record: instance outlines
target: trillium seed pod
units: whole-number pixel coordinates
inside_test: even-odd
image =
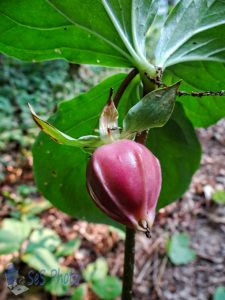
[[[91,197],[100,209],[113,219],[131,228],[143,231],[149,236],[149,230],[154,221],[157,202],[161,188],[161,170],[159,161],[145,146],[130,140],[120,140],[112,143],[101,146],[95,150],[89,162],[87,169],[87,188]]]

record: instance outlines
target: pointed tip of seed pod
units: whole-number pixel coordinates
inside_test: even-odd
[[[146,229],[145,233],[146,237],[150,239],[151,237],[151,232],[149,228],[146,228]]]
[[[150,239],[151,237],[151,232],[150,227],[147,221],[145,220],[140,220],[138,223],[138,224],[141,228],[142,232],[143,230],[144,232],[146,236],[146,237]]]

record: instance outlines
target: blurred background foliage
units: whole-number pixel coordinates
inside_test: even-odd
[[[102,78],[116,71],[115,69],[106,69],[102,67],[88,67],[71,64],[63,60],[57,60],[40,63],[25,63],[13,58],[0,55],[0,120],[0,150],[6,149],[7,145],[7,141],[15,141],[24,147],[32,144],[34,136],[38,131],[30,115],[27,105],[28,101],[32,105],[37,113],[47,118],[52,112],[56,110],[57,104],[65,99],[69,99],[95,85]]]

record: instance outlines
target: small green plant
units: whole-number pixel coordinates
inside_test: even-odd
[[[8,204],[11,209],[10,210],[10,215],[13,217],[18,219],[33,218],[37,215],[48,209],[52,206],[50,202],[46,200],[42,199],[42,200],[37,202],[32,199],[31,194],[36,193],[37,191],[36,187],[27,185],[19,185],[16,190],[16,193],[11,193],[6,191],[2,193]]]
[[[224,300],[225,298],[225,288],[221,286],[217,288],[213,297],[213,300]]]
[[[212,200],[218,204],[223,205],[225,205],[225,191],[223,190],[217,190],[219,191],[215,191],[212,196]]]
[[[65,292],[66,293],[70,287],[69,282],[65,284],[57,278],[56,274],[53,274],[53,270],[59,271],[63,274],[70,272],[69,268],[64,268],[60,265],[59,260],[60,257],[71,255],[80,247],[80,239],[76,238],[64,244],[56,232],[47,228],[43,228],[38,219],[25,220],[5,219],[2,223],[0,231],[0,255],[20,253],[12,257],[12,261],[21,261],[28,265],[31,268],[37,271],[45,277],[46,284],[45,289],[56,295],[61,295]],[[36,284],[42,285],[41,283],[37,282]],[[56,285],[58,289],[55,289]]]
[[[83,300],[87,299],[88,291],[90,288],[100,299],[107,300],[113,300],[121,294],[122,289],[122,285],[120,281],[117,277],[108,275],[108,266],[106,260],[103,258],[99,258],[93,263],[88,264],[86,268],[82,272],[83,277],[86,282],[78,286],[74,291],[72,296],[72,300]]]
[[[12,254],[12,262],[18,263],[23,262],[29,267],[28,271],[30,279],[32,279],[29,284],[36,284],[41,285],[45,283],[44,288],[49,292],[55,295],[65,295],[71,287],[70,285],[70,281],[59,280],[59,274],[55,274],[53,271],[61,272],[62,276],[68,276],[71,270],[60,265],[59,261],[61,257],[65,257],[73,254],[80,246],[81,241],[78,237],[65,243],[63,243],[61,239],[55,231],[47,228],[43,227],[38,216],[40,213],[51,207],[51,204],[45,200],[35,202],[29,198],[30,194],[37,191],[33,186],[22,185],[17,187],[17,195],[11,195],[8,193],[3,193],[12,209],[11,214],[11,218],[5,218],[1,224],[0,233],[0,255]],[[36,282],[35,281],[35,273],[31,270],[33,269],[37,271]],[[44,275],[44,279],[40,277]]]
[[[190,238],[188,234],[184,233],[176,233],[167,241],[166,250],[167,250],[167,254],[169,258],[173,264],[178,265],[187,264],[193,261],[196,257],[196,253],[190,246]]]

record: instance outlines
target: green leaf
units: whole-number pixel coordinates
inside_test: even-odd
[[[72,295],[71,300],[85,300],[87,299],[88,287],[86,283],[79,285],[74,291]]]
[[[36,248],[44,248],[52,252],[58,247],[61,242],[61,241],[58,235],[55,231],[52,230],[47,228],[42,228],[34,231],[32,233],[29,240],[29,243],[26,249],[26,252],[31,252]]]
[[[22,215],[37,215],[46,210],[52,207],[51,203],[45,200],[39,201],[38,203],[33,201],[31,201],[22,203],[19,207],[19,210]]]
[[[156,54],[156,65],[164,68],[181,62],[192,61],[214,61],[225,62],[225,39],[224,35],[225,25],[225,0],[180,0],[170,14],[161,32],[161,36],[155,52]]]
[[[85,219],[92,222],[106,223],[112,225],[118,226],[118,224],[109,218],[98,209],[89,197],[86,188],[86,168],[89,157],[79,149],[61,145],[59,145],[52,141],[45,134],[41,133],[37,139],[33,148],[34,166],[34,173],[37,185],[39,189],[49,201],[58,208],[71,215],[81,219]],[[98,128],[99,116],[107,100],[109,91],[111,87],[116,91],[125,77],[125,74],[117,74],[107,79],[86,93],[80,95],[74,99],[62,102],[59,106],[58,112],[50,118],[52,124],[70,136],[80,136],[93,133],[96,128]]]
[[[41,223],[40,218],[35,216],[31,214],[32,215],[23,214],[25,215],[19,216],[21,217],[21,221],[25,222],[29,222],[30,227],[33,229],[39,229],[43,227],[43,225]]]
[[[31,252],[27,252],[21,256],[21,260],[26,263],[31,267],[35,269],[40,272],[43,271],[46,276],[51,276],[52,272],[52,270],[58,270],[60,267],[55,257],[48,249],[37,247],[38,248],[33,248]]]
[[[182,79],[180,90],[184,90],[189,92],[194,91],[219,91],[225,89],[225,65],[221,63],[215,62],[190,62],[188,63],[183,63],[167,68],[165,74],[165,80],[170,84],[178,80]],[[188,96],[177,98],[177,100],[182,103],[186,114],[191,121],[195,127],[207,127],[217,122],[217,121],[225,116],[225,96],[213,96],[215,97],[210,96],[199,98]]]
[[[100,297],[100,299],[108,300],[113,299],[114,299],[120,295],[122,291],[122,286],[121,281],[116,277],[112,276],[108,276],[101,280],[95,281],[92,284],[92,288],[96,295]]]
[[[151,130],[148,138],[147,145],[152,152],[156,155],[160,162],[162,170],[162,188],[158,204],[158,209],[164,207],[177,199],[185,192],[189,185],[193,175],[198,168],[200,163],[201,149],[197,136],[191,123],[185,115],[182,107],[180,103],[176,103],[174,111],[170,119],[164,127],[160,128],[156,128]]]
[[[217,288],[213,297],[213,300],[224,300],[225,298],[225,288],[221,286]]]
[[[7,254],[12,253],[19,250],[22,244],[26,239],[29,235],[31,230],[31,226],[29,222],[28,221],[24,221],[22,222],[17,220],[11,219],[4,219],[0,231],[0,254]]]
[[[29,236],[31,230],[31,226],[29,222],[30,221],[21,221],[13,219],[7,218],[5,219],[4,219],[2,223],[2,227],[3,229],[8,231],[12,233],[15,233],[15,229],[19,240],[22,242],[24,240]]]
[[[26,60],[43,60],[57,58],[64,58],[72,62],[94,64],[123,67],[131,67],[137,64],[149,65],[146,60],[144,51],[145,37],[146,33],[156,14],[158,6],[157,1],[150,0],[114,1],[100,0],[92,1],[86,0],[82,1],[76,0],[72,1],[68,0],[63,1],[57,0],[21,0],[19,7],[16,0],[9,1],[3,0],[0,7],[1,16],[0,20],[1,28],[0,49],[5,53]]]
[[[33,193],[36,193],[37,190],[35,186],[25,185],[26,184],[22,184],[20,185],[16,188],[16,192],[22,196],[26,197],[27,196]]]
[[[225,191],[219,190],[215,192],[214,192],[212,196],[212,200],[219,204],[220,204],[224,205],[225,203]]]
[[[195,259],[196,255],[196,252],[190,248],[190,238],[188,234],[184,233],[177,233],[179,234],[174,234],[167,244],[167,254],[169,257],[172,263],[176,265],[187,264],[191,262]]]
[[[88,264],[84,271],[82,273],[84,278],[87,282],[91,282],[96,280],[100,280],[100,281],[105,278],[108,272],[108,268],[107,261],[103,258],[99,258],[93,263]]]
[[[167,122],[171,115],[173,111],[176,99],[176,93],[180,84],[180,81],[172,86],[152,91],[145,96],[134,106],[130,109],[125,117],[123,124],[124,130],[124,135],[127,132],[140,132],[146,129],[157,127],[161,127]]]
[[[57,257],[66,256],[72,255],[80,246],[81,242],[81,240],[80,238],[76,238],[73,240],[71,240],[66,243],[61,244],[58,249],[57,248],[56,255]]]
[[[14,252],[19,251],[21,245],[17,239],[17,235],[16,232],[13,233],[9,231],[2,229],[0,231],[0,255],[2,255],[9,254]]]
[[[87,149],[91,152],[92,149],[97,147],[101,145],[101,141],[99,137],[94,135],[84,136],[77,139],[72,138],[72,137],[67,135],[60,131],[52,125],[42,119],[38,116],[36,114],[30,104],[28,104],[34,121],[40,129],[48,135],[56,142],[59,144],[76,147],[83,149]]]

